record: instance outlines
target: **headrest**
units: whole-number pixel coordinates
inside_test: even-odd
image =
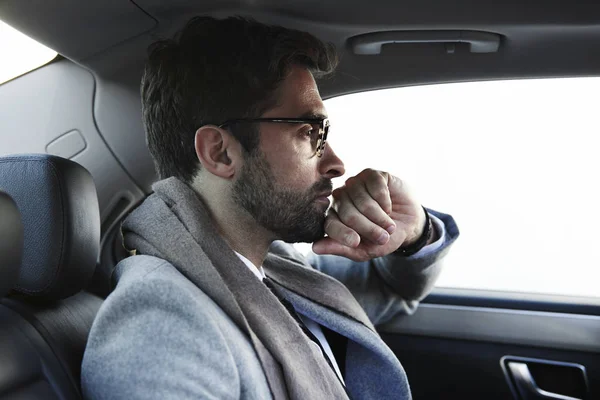
[[[100,234],[99,206],[95,186],[91,175],[86,169],[73,161],[50,155],[17,155],[0,158],[0,189],[12,197],[20,211],[24,230],[24,247],[19,279],[13,289],[24,295],[46,299],[59,299],[69,297],[85,288],[94,272],[99,252]]]
[[[0,297],[4,297],[12,288],[16,284],[18,279],[23,247],[23,227],[19,211],[15,203],[10,196],[0,191]]]

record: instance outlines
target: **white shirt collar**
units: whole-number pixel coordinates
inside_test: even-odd
[[[250,270],[258,279],[262,281],[266,276],[264,270],[262,266],[258,267],[257,267],[249,260],[238,252],[234,251],[234,252],[240,259]]]

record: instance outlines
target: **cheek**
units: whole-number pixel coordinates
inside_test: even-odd
[[[295,151],[275,153],[276,156],[268,160],[277,184],[284,188],[300,191],[304,191],[313,185],[319,179],[316,161],[312,158],[307,159],[305,155],[303,156]]]
[[[261,149],[265,155],[277,184],[283,188],[300,191],[306,190],[319,180],[318,165],[318,157],[307,157],[305,148],[303,148],[301,142],[295,142],[291,139],[283,140],[281,133],[278,135],[271,135],[267,134],[262,136]]]

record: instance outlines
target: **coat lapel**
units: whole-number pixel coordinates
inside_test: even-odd
[[[279,286],[282,293],[292,304],[298,313],[305,315],[321,325],[349,339],[346,350],[345,380],[350,397],[368,400],[395,398],[410,399],[411,395],[407,378],[404,370],[396,356],[382,340],[361,306],[347,288],[337,280],[314,269],[307,262],[289,251],[289,246],[275,243],[264,265],[265,271]],[[372,379],[375,375],[379,379]]]
[[[298,313],[302,314],[312,319],[319,324],[348,338],[344,379],[350,398],[365,400],[391,399],[392,398],[411,399],[410,389],[404,369],[395,355],[391,350],[382,340],[376,331],[372,329],[372,325],[361,322],[357,318],[339,310],[335,307],[324,305],[322,299],[314,300],[282,285],[280,286],[281,292],[292,304]],[[372,379],[375,375],[379,379]],[[385,385],[380,384],[385,381]]]

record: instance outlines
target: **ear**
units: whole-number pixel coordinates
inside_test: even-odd
[[[226,131],[218,127],[211,125],[206,125],[197,130],[195,136],[195,150],[203,169],[215,175],[225,179],[231,179],[235,176],[236,170],[241,166],[241,145]]]

